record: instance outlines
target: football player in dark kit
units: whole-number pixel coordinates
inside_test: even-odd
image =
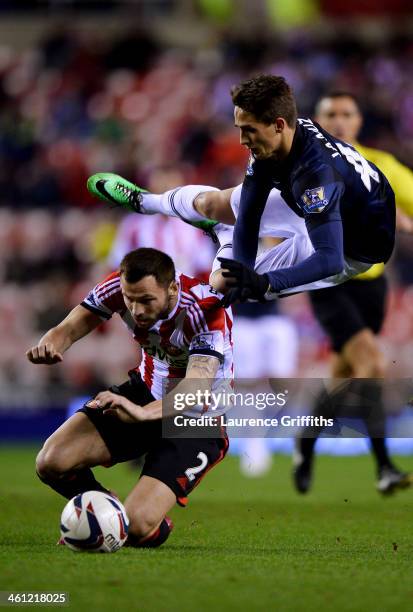
[[[375,165],[369,162],[352,146],[335,138],[310,119],[298,119],[293,93],[283,77],[263,75],[240,84],[232,90],[235,124],[239,128],[241,143],[252,152],[243,185],[233,240],[234,260],[220,259],[229,290],[224,299],[225,304],[247,299],[266,300],[295,292],[333,287],[367,270],[375,264],[387,262],[393,252],[395,232],[395,201],[394,194],[386,178]],[[257,251],[259,223],[270,191],[273,187],[278,188],[283,198],[294,212],[304,219],[314,252],[302,262],[288,268],[274,270],[258,275],[253,269]],[[373,396],[367,379],[362,390],[356,389],[369,408],[371,428],[383,429],[382,410],[375,415],[374,397],[379,398],[373,384]],[[326,399],[320,408],[334,413],[337,408],[326,393]],[[315,439],[301,439],[310,448],[311,455]],[[310,473],[309,468],[302,479],[309,483]],[[313,438],[320,434],[319,430],[312,433]],[[362,397],[367,388],[369,398]]]
[[[395,211],[394,194],[387,180],[377,167],[367,161],[351,146],[334,138],[309,119],[298,119],[293,92],[283,77],[263,75],[241,83],[232,90],[235,124],[239,128],[241,141],[252,153],[243,184],[239,212],[235,226],[233,244],[234,260],[225,259],[221,261],[230,291],[226,296],[226,303],[247,299],[268,300],[287,293],[316,289],[342,282],[378,263],[387,261],[393,252],[395,229]],[[274,187],[278,188],[283,198],[294,212],[304,219],[315,252],[297,265],[259,275],[253,271],[257,251],[259,223],[270,191]]]

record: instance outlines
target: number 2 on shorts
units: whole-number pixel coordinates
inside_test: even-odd
[[[197,458],[201,460],[201,464],[197,466],[188,468],[185,472],[185,474],[190,482],[192,482],[195,478],[196,474],[200,472],[206,467],[208,463],[208,459],[205,453],[203,452],[199,452],[197,456]]]

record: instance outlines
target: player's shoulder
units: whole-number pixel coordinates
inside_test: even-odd
[[[97,284],[97,288],[100,293],[113,290],[116,288],[120,288],[120,275],[119,271],[114,271],[108,275],[101,281]]]
[[[189,306],[195,303],[203,310],[208,310],[211,306],[218,307],[223,296],[223,295],[215,290],[212,286],[196,278],[190,277],[181,273],[179,276],[181,291],[181,301],[185,306],[185,302]]]
[[[108,275],[102,282],[97,285],[92,293],[95,299],[98,303],[107,307],[113,312],[120,312],[124,310],[125,306],[120,283],[120,273],[116,271]]]
[[[310,174],[324,175],[323,174],[337,173],[337,163],[341,158],[341,154],[337,145],[331,136],[316,123],[308,118],[298,118],[296,132],[293,143],[293,156],[295,161],[293,172],[294,178]]]
[[[120,277],[119,272],[114,272],[108,275],[91,290],[83,302],[84,305],[93,309],[97,309],[97,313],[108,319],[115,312],[120,312],[124,310],[125,306],[120,285]]]

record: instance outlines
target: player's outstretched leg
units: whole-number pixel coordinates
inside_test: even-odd
[[[361,413],[366,423],[370,441],[371,450],[375,459],[377,467],[377,476],[376,487],[379,493],[386,495],[390,495],[399,490],[407,488],[412,484],[411,475],[400,470],[395,466],[390,456],[385,436],[386,432],[386,420],[385,409],[383,399],[383,382],[379,379],[361,379],[353,382],[353,386],[357,384],[357,391],[360,398]]]
[[[310,489],[312,484],[314,464],[315,446],[317,440],[323,429],[323,426],[312,425],[303,428],[295,442],[295,449],[293,455],[293,481],[296,489],[299,493],[306,494]],[[340,395],[340,390],[338,393],[330,392],[323,388],[320,392],[316,400],[313,412],[314,417],[334,418],[336,411],[335,405]]]
[[[36,460],[36,470],[40,480],[68,499],[89,490],[96,490],[111,493],[96,480],[90,467],[111,462],[111,456],[103,440],[93,424],[85,414],[76,413],[47,439]]]
[[[110,173],[97,173],[88,178],[87,185],[88,191],[94,196],[100,199],[124,208],[131,212],[142,213],[144,212],[141,207],[142,201],[142,195],[148,191],[137,186],[133,183],[116,174]]]
[[[100,199],[124,208],[128,211],[143,214],[154,214],[159,213],[179,218],[185,222],[196,227],[213,236],[213,229],[217,222],[206,218],[198,212],[193,205],[196,197],[202,193],[214,191],[220,191],[213,187],[200,185],[189,185],[173,189],[161,194],[153,194],[118,175],[110,173],[97,173],[89,178],[87,182],[87,188],[92,195]]]
[[[295,448],[293,454],[293,482],[296,489],[299,493],[304,494],[310,490],[312,482],[313,472],[314,448],[317,438],[297,438],[295,441]]]
[[[171,519],[166,515],[176,502],[176,495],[169,487],[158,479],[143,475],[135,487],[125,501],[125,507],[130,521],[129,528],[128,537],[126,545],[141,548],[153,548],[158,547],[164,543],[172,531],[174,526]]]

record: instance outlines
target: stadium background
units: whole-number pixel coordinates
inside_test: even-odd
[[[290,479],[291,457],[277,456],[273,469],[261,478],[245,481],[235,457],[228,457],[194,494],[187,511],[172,510],[177,529],[166,546],[158,551],[123,550],[114,557],[74,555],[55,545],[62,500],[34,477],[34,458],[41,440],[61,422],[71,401],[119,380],[136,360],[136,349],[122,325],[115,322],[71,349],[61,367],[32,366],[25,358],[25,351],[52,325],[58,322],[115,263],[114,239],[126,216],[91,200],[84,187],[87,176],[96,171],[116,171],[160,191],[186,181],[227,187],[241,181],[246,161],[232,119],[229,87],[252,72],[269,71],[285,75],[296,91],[301,115],[310,114],[317,96],[332,88],[349,89],[359,96],[366,116],[361,142],[388,150],[413,168],[413,11],[409,0],[117,0],[0,0],[0,568],[0,590],[67,590],[77,610],[137,609],[149,612],[203,610],[334,610],[353,612],[373,609],[406,611],[411,609],[411,491],[383,501],[376,493],[371,459],[366,457],[325,457],[318,464],[314,492],[303,500],[293,491]],[[397,250],[388,269],[392,295],[382,341],[393,377],[411,377],[413,342],[412,270],[413,242],[410,236],[399,236]],[[296,376],[328,376],[328,342],[313,318],[305,295],[298,295],[280,305],[299,333],[299,357]],[[112,470],[97,470],[104,483],[124,497],[136,481],[136,472],[122,465]],[[192,256],[202,238],[196,231],[184,265],[206,266]],[[403,457],[400,464],[408,469],[409,457]],[[408,439],[401,450],[409,452]]]
[[[2,341],[0,347],[0,438],[41,438],[62,419],[62,411],[74,397],[86,395],[122,379],[126,370],[136,363],[136,349],[118,321],[73,348],[59,367],[34,366],[25,359],[25,351],[82,299],[90,287],[116,264],[113,243],[124,214],[93,201],[84,187],[87,176],[97,171],[115,171],[158,192],[185,183],[209,184],[224,188],[241,182],[247,157],[233,124],[229,87],[251,73],[268,72],[284,74],[295,90],[301,115],[311,115],[317,96],[332,88],[350,90],[359,97],[366,117],[361,142],[386,149],[413,167],[412,17],[408,2],[376,3],[277,1],[241,2],[214,0],[184,1],[157,0],[129,2],[0,2],[0,276],[1,280],[0,319]],[[399,235],[397,251],[387,270],[393,290],[382,342],[390,364],[389,378],[411,376],[413,325],[411,291],[413,242],[410,236]],[[282,301],[279,309],[293,321],[299,335],[299,359],[294,376],[327,377],[328,341],[312,317],[305,294]],[[187,247],[178,265],[186,271],[207,274],[212,251],[206,241],[192,233],[186,238]],[[141,234],[156,235],[160,229],[142,226]],[[191,252],[207,252],[203,260],[194,263]]]

